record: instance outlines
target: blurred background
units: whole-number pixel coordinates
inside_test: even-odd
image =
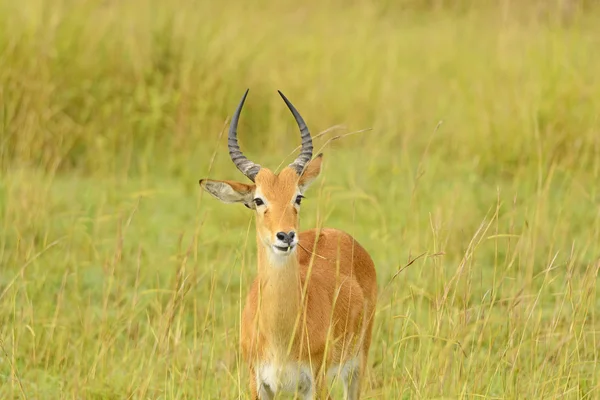
[[[241,147],[249,158],[273,170],[294,159],[300,140],[293,118],[276,92],[281,89],[300,111],[325,155],[323,173],[303,204],[301,227],[328,226],[348,231],[371,252],[376,263],[381,290],[364,398],[597,398],[600,394],[600,329],[597,279],[600,261],[600,6],[593,0],[388,0],[222,1],[0,0],[0,398],[142,399],[248,398],[247,373],[238,351],[240,309],[256,268],[252,215],[242,206],[222,204],[200,192],[198,178],[245,180],[228,158],[224,129],[246,87],[251,89],[238,129]]]

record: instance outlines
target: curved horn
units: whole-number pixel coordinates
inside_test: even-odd
[[[293,115],[297,123],[300,130],[302,145],[299,155],[293,163],[289,165],[291,167],[295,169],[299,175],[303,172],[305,166],[312,158],[313,147],[311,135],[302,117],[296,109],[280,90],[278,92]]]
[[[244,156],[240,149],[237,138],[237,128],[239,117],[249,90],[247,89],[240,102],[232,118],[228,135],[228,148],[231,159],[237,168],[247,177],[254,182],[255,178],[261,167],[260,165],[251,161]]]

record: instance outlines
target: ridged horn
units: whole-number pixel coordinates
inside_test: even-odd
[[[294,162],[289,165],[291,167],[295,169],[299,175],[302,173],[306,165],[312,158],[313,146],[311,135],[302,117],[296,109],[280,90],[278,92],[293,115],[300,130],[302,145],[300,153]]]
[[[254,182],[255,178],[261,167],[260,165],[253,162],[243,155],[240,149],[237,138],[237,127],[240,114],[249,91],[249,89],[247,89],[240,102],[232,118],[228,135],[228,148],[231,159],[237,168],[247,177]]]

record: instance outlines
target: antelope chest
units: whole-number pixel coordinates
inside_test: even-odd
[[[258,387],[264,387],[273,393],[284,392],[294,393],[293,392],[305,393],[311,390],[313,383],[310,368],[306,365],[296,362],[286,362],[280,363],[273,361],[266,361],[259,365],[257,369],[256,376]]]

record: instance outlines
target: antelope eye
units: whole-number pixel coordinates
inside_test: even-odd
[[[264,201],[260,198],[257,198],[253,199],[254,204],[257,206],[259,206],[264,205]]]
[[[300,206],[302,199],[305,197],[301,195],[298,195],[295,200],[295,202],[298,206],[299,204]]]

